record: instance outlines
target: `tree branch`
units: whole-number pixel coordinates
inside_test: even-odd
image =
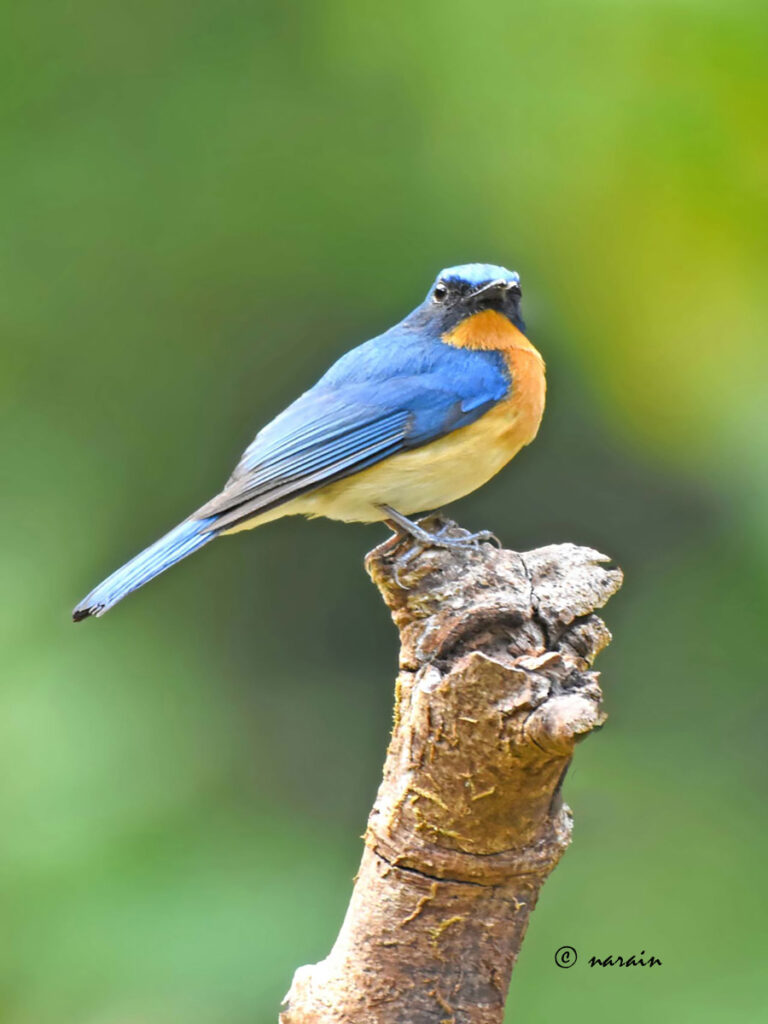
[[[548,546],[523,554],[493,548],[417,550],[397,580],[393,564],[412,541],[389,541],[369,554],[366,564],[401,633],[400,671],[396,682],[394,726],[378,795],[369,818],[362,861],[342,929],[327,959],[296,971],[280,1024],[500,1024],[510,976],[541,886],[571,840],[572,815],[559,794],[576,742],[604,723],[600,688],[591,663],[612,637],[595,612],[620,588],[623,575],[595,550],[568,544]],[[449,523],[449,533],[460,537],[464,531]]]

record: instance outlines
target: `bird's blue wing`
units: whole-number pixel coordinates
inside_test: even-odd
[[[366,357],[366,374],[361,375],[355,361],[345,357],[352,372],[323,379],[262,430],[244,454],[223,491],[196,514],[215,518],[215,530],[226,529],[295,497],[362,470],[398,452],[423,445],[472,422],[509,393],[510,382],[502,361],[493,353],[461,351],[442,344],[426,361],[421,350],[409,358],[371,360],[370,343],[355,351]]]

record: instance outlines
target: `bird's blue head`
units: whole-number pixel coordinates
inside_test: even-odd
[[[477,313],[490,309],[502,314],[521,331],[525,330],[520,307],[521,291],[519,274],[503,267],[489,264],[473,263],[443,269],[438,275],[422,305],[412,314],[434,327],[443,335],[449,332],[463,321]]]
[[[520,277],[518,273],[497,265],[472,263],[443,269],[439,274],[431,290],[441,287],[448,291],[459,292],[465,297],[470,294],[488,293],[492,291],[503,292],[516,289],[520,293]]]

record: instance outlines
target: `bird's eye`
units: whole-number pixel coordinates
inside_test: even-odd
[[[447,287],[442,283],[438,283],[435,287],[433,293],[433,299],[438,302],[442,302],[446,297],[448,293]]]

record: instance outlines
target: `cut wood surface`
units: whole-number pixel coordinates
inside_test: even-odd
[[[327,959],[297,970],[280,1019],[281,1024],[493,1024],[502,1022],[511,973],[542,884],[570,842],[572,818],[560,792],[577,741],[602,724],[601,691],[591,663],[612,637],[595,612],[620,588],[623,574],[595,550],[570,544],[551,545],[521,554],[485,543],[468,549],[417,548],[407,539],[388,541],[369,554],[366,564],[400,631],[400,670],[396,681],[394,724],[379,791],[369,818],[362,861],[342,928]],[[459,537],[465,532],[449,523],[448,534]],[[421,525],[437,528],[446,521],[432,519]]]

